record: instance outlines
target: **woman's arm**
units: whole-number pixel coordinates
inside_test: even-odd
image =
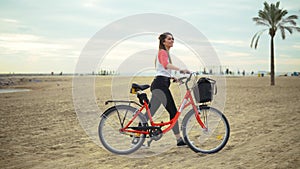
[[[176,66],[170,63],[169,62],[166,66],[167,69],[176,70],[177,71],[181,71],[179,70],[181,69]]]
[[[190,71],[186,69],[181,69],[174,65],[170,63],[168,63],[166,67],[168,69],[179,71],[180,73],[184,73],[184,74],[188,73],[189,75]]]
[[[169,61],[168,57],[169,57],[166,51],[164,50],[160,50],[158,55],[159,61],[164,67],[165,69],[169,69],[177,71],[180,71],[180,73],[189,73],[191,72],[186,69],[181,70],[180,68],[176,66],[171,63],[169,63]]]

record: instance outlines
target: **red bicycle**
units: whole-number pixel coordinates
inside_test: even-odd
[[[195,99],[199,104],[196,105],[193,99],[191,90],[188,86],[188,83],[191,79],[192,75],[196,75],[195,73],[191,73],[188,77],[184,77],[177,80],[182,84],[185,84],[186,89],[186,93],[174,118],[167,122],[154,122],[150,112],[147,96],[143,91],[149,88],[149,85],[144,85],[132,84],[131,92],[137,95],[141,104],[134,101],[108,100],[106,104],[113,102],[114,103],[128,103],[128,105],[123,104],[111,107],[102,114],[98,129],[99,138],[103,146],[112,153],[123,155],[132,153],[139,149],[145,142],[146,138],[151,138],[148,142],[148,147],[153,140],[158,141],[163,135],[163,134],[171,130],[177,121],[183,109],[187,108],[188,106],[192,107],[183,119],[181,127],[184,139],[188,146],[194,151],[208,154],[220,151],[226,144],[229,138],[230,133],[230,129],[228,121],[223,113],[216,109],[207,105],[207,102],[211,101],[213,92],[215,80],[204,78],[207,81],[211,81],[203,86],[199,85],[199,83],[203,78],[198,79],[198,87],[193,87],[192,89]],[[143,110],[145,110],[149,117],[150,125],[147,123]],[[203,88],[207,88],[205,90],[206,94],[201,93]],[[131,106],[132,104],[137,105],[138,108]]]

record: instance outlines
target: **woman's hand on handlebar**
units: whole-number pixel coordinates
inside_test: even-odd
[[[179,71],[181,74],[190,74],[192,72],[186,69],[183,69]]]
[[[178,78],[174,77],[172,77],[170,78],[174,81],[171,82],[175,83],[179,82]]]
[[[172,77],[173,81],[173,83],[177,83],[181,84],[185,83],[182,81],[187,78],[186,77],[176,78],[177,77]]]

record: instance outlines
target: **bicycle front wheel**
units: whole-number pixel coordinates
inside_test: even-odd
[[[145,140],[145,135],[141,134],[132,133],[126,132],[120,132],[120,129],[126,126],[131,119],[133,121],[130,127],[137,127],[142,124],[146,122],[142,114],[140,114],[133,120],[133,116],[139,111],[135,108],[130,106],[124,105],[118,105],[110,108],[104,112],[102,116],[99,124],[98,131],[99,137],[102,144],[106,149],[113,153],[123,155],[131,154],[137,150],[141,147]]]
[[[215,153],[221,150],[226,144],[229,138],[230,133],[230,129],[228,121],[222,112],[216,109],[211,107],[205,106],[201,106],[197,113],[199,114],[202,121],[206,127],[206,129],[202,128],[196,118],[195,113],[193,109],[188,112],[184,118],[182,124],[183,135],[186,142],[190,148],[194,151],[198,153],[199,152],[207,154]]]

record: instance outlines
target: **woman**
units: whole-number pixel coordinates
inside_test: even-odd
[[[172,78],[171,74],[171,70],[180,71],[180,73],[190,73],[188,70],[184,69],[182,70],[176,66],[172,64],[172,62],[169,53],[170,48],[173,47],[174,39],[172,34],[168,32],[164,33],[159,36],[159,50],[157,58],[155,59],[156,71],[157,71],[156,76],[151,85],[152,99],[151,97],[150,104],[150,109],[151,115],[154,115],[157,110],[162,103],[166,109],[169,113],[170,115],[170,119],[174,118],[177,112],[177,111],[174,100],[171,93],[169,89],[170,83],[171,78]],[[181,136],[180,135],[179,126],[177,121],[172,130],[177,140],[177,146],[181,146],[186,145]]]

